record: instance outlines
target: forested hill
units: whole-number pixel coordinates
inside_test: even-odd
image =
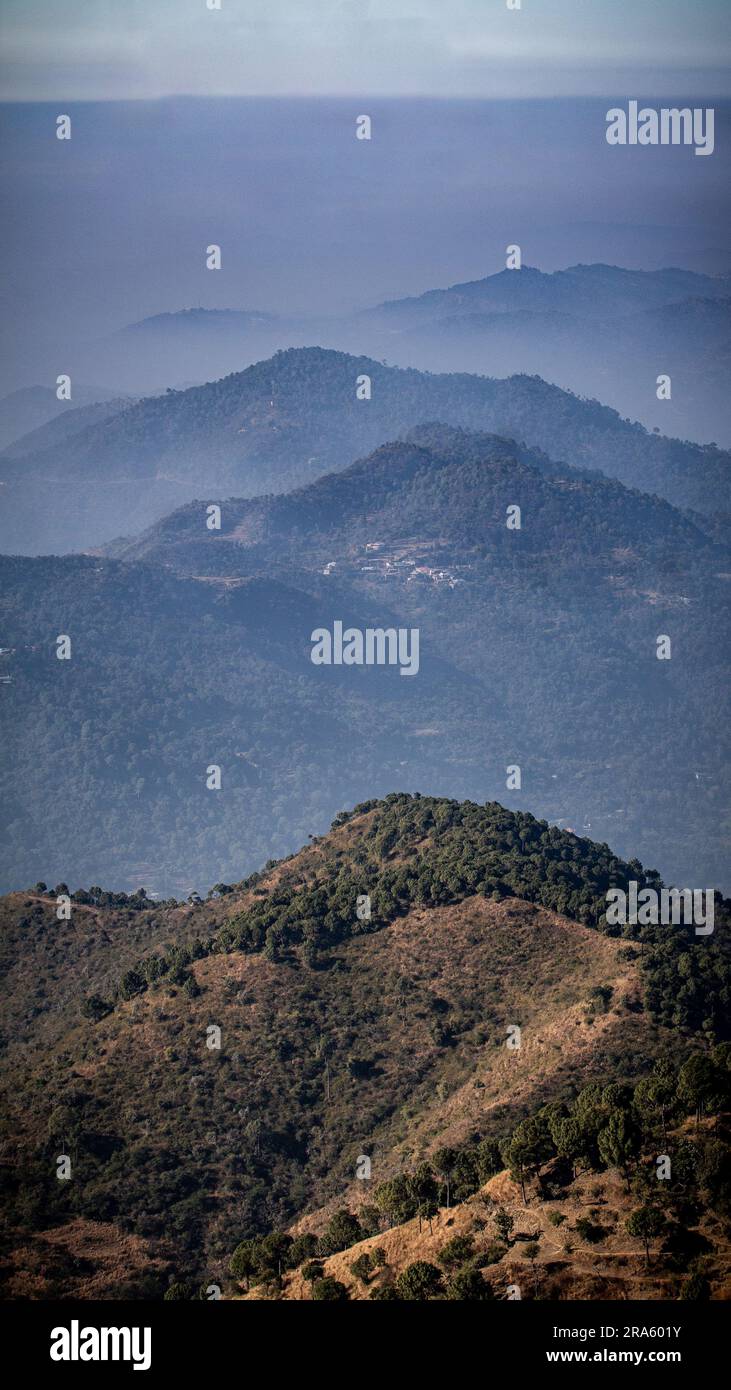
[[[183,892],[285,852],[330,821],[337,807],[400,784],[465,799],[501,798],[510,766],[520,766],[523,785],[510,791],[511,804],[597,835],[625,853],[639,852],[675,882],[725,885],[724,741],[718,718],[727,698],[722,659],[727,619],[728,559],[699,520],[616,482],[562,467],[504,440],[432,425],[289,497],[221,503],[221,531],[208,530],[205,501],[176,514],[134,546],[116,548],[126,562],[98,557],[3,559],[3,719],[17,752],[3,788],[9,821],[1,882],[10,888],[39,877],[83,881],[93,875],[117,888]],[[313,666],[311,633],[336,621],[357,627],[407,626],[421,633],[418,677],[404,681],[393,667]],[[206,790],[206,769],[212,763],[223,770],[220,791]],[[59,765],[75,816],[53,792]],[[70,661],[55,659],[59,633],[73,640]],[[658,636],[671,641],[671,660],[658,660]],[[520,530],[507,526],[514,507],[521,507]]]
[[[583,400],[536,377],[516,376],[501,380],[465,374],[435,374],[386,366],[374,360],[314,347],[288,350],[219,381],[147,399],[41,453],[0,462],[6,497],[2,549],[12,550],[11,530],[28,552],[87,548],[139,529],[191,497],[203,494],[250,496],[269,491],[281,492],[348,465],[356,458],[427,420],[501,434],[545,451],[556,460],[603,471],[629,485],[702,512],[731,510],[729,456],[711,445],[701,446],[651,433],[595,401]],[[358,378],[370,378],[370,400],[356,397]]]
[[[393,793],[381,801],[367,802],[338,815],[331,830],[352,827],[334,851],[326,839],[309,872],[307,851],[303,851],[302,874],[285,869],[273,891],[229,915],[220,929],[196,945],[189,959],[233,951],[265,952],[269,960],[284,960],[292,949],[301,945],[311,966],[342,941],[382,928],[417,905],[435,908],[479,894],[497,901],[510,896],[550,909],[612,937],[620,936],[646,944],[646,1003],[660,1020],[722,1039],[730,1035],[731,975],[729,971],[729,901],[716,894],[719,916],[716,940],[699,940],[691,927],[616,925],[607,921],[607,890],[636,882],[638,889],[662,887],[661,875],[634,860],[626,864],[606,846],[551,826],[528,813],[510,811],[496,802],[482,806],[429,796]],[[129,976],[122,997],[153,987],[181,962],[175,946],[167,958],[156,955],[143,962],[136,980]],[[353,914],[353,902],[368,901],[368,917]],[[237,891],[223,884],[224,898]]]
[[[561,1107],[587,1085],[612,1089],[611,1113],[671,1042],[678,1067],[690,1053],[727,1036],[728,984],[727,905],[717,901],[715,935],[700,939],[685,927],[607,927],[603,917],[610,885],[659,884],[657,875],[597,844],[505,807],[396,793],[340,813],[326,836],[242,882],[217,882],[205,904],[126,902],[94,885],[73,893],[70,920],[56,918],[56,886],[39,884],[0,902],[7,972],[8,1048],[4,1085],[11,1227],[4,1272],[13,1290],[49,1297],[63,1277],[99,1292],[154,1296],[172,1273],[222,1281],[238,1242],[316,1212],[350,1186],[358,1153],[371,1154],[376,1184],[447,1145],[495,1157],[520,1122],[551,1101]],[[71,1154],[76,1181],[61,1184],[55,1174],[57,1153]],[[521,1029],[520,1052],[506,1050],[506,1032]],[[220,1047],[210,1045],[211,1024],[220,1031]]]
[[[671,547],[684,571],[696,569],[698,576],[724,564],[725,547],[712,541],[716,529],[702,515],[682,513],[660,498],[632,490],[610,477],[552,462],[543,452],[495,435],[465,430],[436,422],[416,426],[403,440],[391,441],[340,472],[330,474],[288,494],[252,499],[230,498],[221,501],[220,527],[208,529],[208,503],[196,500],[163,519],[136,539],[115,541],[103,549],[110,557],[127,560],[154,560],[186,573],[241,575],[257,565],[298,564],[306,568],[338,555],[351,554],[366,544],[391,545],[408,536],[453,547],[452,559],[489,559],[496,570],[539,561],[548,568],[579,568],[618,551],[642,566],[665,565]],[[507,526],[509,506],[521,507],[520,538]]]

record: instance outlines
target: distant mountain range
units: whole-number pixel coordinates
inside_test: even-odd
[[[451,315],[524,310],[539,312],[558,312],[596,320],[618,317],[701,297],[728,298],[731,294],[731,275],[710,276],[679,269],[648,271],[628,270],[614,265],[577,265],[548,274],[527,265],[517,270],[506,270],[479,280],[455,285],[447,289],[429,291],[419,296],[385,302],[375,311],[404,326],[409,322],[430,321]]]
[[[153,315],[71,355],[73,371],[83,377],[103,375],[125,393],[150,395],[164,385],[206,381],[237,371],[282,349],[316,344],[401,365],[436,371],[465,371],[501,377],[517,373],[537,374],[556,385],[594,398],[668,435],[731,446],[731,430],[722,382],[731,342],[730,318],[731,276],[699,274],[679,269],[640,271],[599,263],[546,273],[529,266],[378,305],[357,313],[324,317],[273,314],[258,310],[193,308]],[[659,401],[656,393],[658,374],[673,377],[672,399]]]
[[[432,370],[471,371],[502,376],[518,371],[538,374],[549,381],[598,399],[667,434],[729,444],[731,431],[721,379],[731,343],[731,277],[701,275],[677,269],[645,272],[598,264],[582,265],[546,274],[529,266],[385,304],[363,316],[366,323],[385,332],[389,360]],[[671,400],[657,400],[657,377],[663,373],[672,377]]]
[[[206,503],[190,504],[136,542],[112,546],[112,558],[3,559],[4,698],[5,739],[18,750],[2,790],[9,820],[2,883],[42,875],[76,883],[94,875],[113,885],[177,891],[254,867],[269,855],[285,853],[368,787],[378,796],[395,783],[479,800],[499,796],[640,855],[673,880],[722,886],[726,867],[723,720],[729,556],[705,522],[612,480],[566,467],[502,439],[433,425],[291,495],[221,503],[221,531],[208,531]],[[313,666],[311,633],[336,621],[355,626],[419,628],[421,656],[418,678],[404,681],[392,667]],[[279,359],[295,384],[304,357],[294,352]],[[56,660],[56,637],[71,635],[72,660]],[[222,767],[222,791],[206,789],[207,766]],[[352,362],[324,353],[337,372],[352,378]],[[508,767],[521,766],[522,788],[507,791]],[[671,637],[672,659],[657,660],[657,638]],[[507,527],[508,507],[521,507],[521,530]]]
[[[722,383],[727,373],[731,334],[731,299],[692,299],[602,321],[549,310],[458,313],[392,330],[387,350],[391,360],[433,370],[472,371],[501,376],[518,371],[535,373],[550,381],[589,396],[595,396],[627,415],[670,434],[729,445],[729,420]],[[670,377],[671,399],[657,399],[659,376]]]
[[[222,380],[127,404],[118,413],[90,424],[75,411],[74,434],[34,452],[15,450],[0,460],[0,484],[5,495],[0,540],[3,551],[34,553],[89,549],[141,528],[193,497],[251,496],[264,492],[281,492],[351,463],[353,459],[429,419],[511,437],[568,464],[603,471],[630,486],[663,496],[675,505],[706,513],[731,511],[731,454],[653,434],[595,401],[585,401],[536,377],[519,376],[500,381],[466,374],[434,375],[320,348],[290,349]],[[356,396],[359,378],[367,378],[370,400]]]

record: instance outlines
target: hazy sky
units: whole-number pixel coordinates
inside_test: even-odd
[[[339,94],[479,96],[483,97],[606,93],[628,87],[628,94],[727,93],[731,43],[731,5],[728,0],[522,0],[521,10],[508,10],[507,0],[220,0],[221,11],[207,9],[216,0],[1,0],[1,96],[9,100],[146,98],[184,93],[202,95]]]
[[[222,10],[210,11],[205,0],[0,0],[0,133],[7,211],[0,227],[6,388],[52,376],[72,341],[88,343],[140,318],[195,305],[301,313],[338,312],[501,270],[507,245],[518,240],[528,263],[548,269],[590,259],[648,268],[672,264],[716,273],[729,270],[727,168],[731,108],[721,101],[727,86],[731,0],[522,0],[521,11],[508,10],[505,0],[221,0]],[[606,144],[606,108],[630,97],[712,98],[716,109],[716,155],[698,160],[684,147],[615,150]],[[223,271],[209,274],[202,251],[211,241],[224,247]],[[373,142],[355,141],[354,118],[362,110],[374,119]],[[55,140],[57,112],[72,113],[73,140]]]

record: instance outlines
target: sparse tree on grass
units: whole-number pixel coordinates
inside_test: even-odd
[[[256,1253],[256,1241],[249,1239],[241,1242],[236,1248],[231,1258],[229,1269],[232,1277],[243,1282],[246,1290],[250,1288],[250,1279],[257,1273],[258,1264]]]
[[[534,1292],[534,1296],[537,1297],[537,1283],[536,1262],[539,1252],[539,1245],[537,1241],[531,1241],[525,1246],[524,1253],[527,1259],[530,1261],[533,1275]]]
[[[474,1268],[467,1266],[454,1274],[447,1287],[447,1296],[449,1300],[466,1301],[487,1301],[493,1299],[494,1295],[491,1284]]]
[[[495,1226],[501,1239],[502,1239],[506,1246],[510,1246],[514,1222],[513,1218],[503,1207],[499,1207],[494,1215]]]
[[[447,1270],[453,1270],[466,1263],[472,1256],[474,1252],[474,1243],[471,1237],[457,1234],[450,1239],[440,1251],[437,1257],[440,1264]]]
[[[407,1301],[423,1301],[434,1297],[442,1291],[442,1277],[438,1268],[427,1261],[417,1261],[408,1266],[397,1279],[396,1284],[397,1291],[400,1297]]]
[[[354,1278],[358,1279],[363,1285],[367,1285],[370,1281],[371,1276],[373,1272],[370,1255],[364,1252],[354,1261],[350,1265],[350,1271]]]
[[[629,1234],[642,1240],[645,1248],[646,1262],[649,1270],[650,1264],[650,1257],[649,1248],[650,1240],[655,1239],[662,1235],[666,1229],[667,1223],[665,1216],[659,1208],[650,1204],[646,1204],[630,1213],[626,1223],[626,1228]]]
[[[434,1156],[434,1162],[436,1170],[446,1188],[446,1204],[448,1210],[450,1206],[451,1186],[451,1178],[457,1156],[455,1150],[449,1147],[441,1147]]]
[[[339,1281],[330,1276],[315,1280],[312,1286],[312,1296],[315,1301],[347,1301],[349,1296],[347,1288]]]
[[[304,1280],[312,1286],[323,1277],[323,1273],[324,1267],[321,1261],[313,1259],[305,1263],[302,1267],[301,1273]]]
[[[617,1167],[622,1173],[629,1191],[629,1166],[639,1151],[639,1134],[625,1111],[615,1110],[610,1116],[607,1124],[598,1134],[597,1142],[600,1159],[609,1167]]]

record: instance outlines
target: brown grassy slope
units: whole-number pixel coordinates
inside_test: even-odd
[[[226,1258],[245,1231],[237,1224],[251,1181],[240,1176],[241,1154],[262,1162],[261,1196],[256,1205],[266,1229],[347,1201],[364,1200],[363,1185],[352,1182],[357,1154],[369,1153],[376,1182],[444,1143],[464,1141],[477,1132],[506,1133],[524,1113],[588,1080],[630,1075],[651,1056],[661,1037],[644,1016],[631,1011],[638,992],[638,961],[627,959],[625,945],[515,898],[496,903],[475,896],[456,906],[415,910],[380,932],[353,939],[334,952],[334,964],[324,972],[307,970],[296,955],[284,963],[240,954],[211,956],[192,967],[202,992],[197,998],[167,987],[121,1005],[98,1025],[81,1020],[65,1033],[60,1051],[45,1056],[28,1089],[9,1094],[8,1159],[22,1170],[25,1153],[39,1154],[50,1138],[63,1140],[67,1122],[53,1119],[72,1091],[80,1095],[79,1181],[97,1181],[85,1167],[83,1139],[88,1128],[123,1146],[133,1178],[155,1169],[159,1155],[177,1171],[190,1171],[208,1207],[204,1241],[210,1275],[224,1271]],[[598,983],[614,989],[610,1011],[592,1019],[588,995]],[[117,1175],[109,1189],[123,1214],[135,1218],[130,1189]],[[213,1022],[223,1030],[221,1052],[206,1048],[206,1028]],[[523,1030],[520,1052],[506,1050],[506,1028],[516,1023]],[[454,1028],[451,1043],[435,1042],[432,1029],[435,1018]]]
[[[135,1235],[125,1234],[110,1224],[77,1218],[62,1226],[31,1235],[23,1233],[22,1244],[8,1251],[3,1262],[8,1279],[4,1284],[4,1297],[12,1299],[94,1299],[111,1297],[131,1279],[159,1271],[168,1273],[173,1267],[165,1256]]]
[[[653,1244],[649,1269],[641,1241],[626,1234],[625,1221],[638,1200],[626,1192],[626,1184],[615,1169],[602,1174],[585,1173],[564,1190],[558,1200],[539,1202],[534,1184],[528,1186],[528,1203],[522,1201],[520,1189],[507,1172],[498,1174],[464,1203],[440,1211],[431,1223],[416,1219],[378,1234],[324,1260],[324,1273],[345,1285],[352,1300],[368,1299],[373,1289],[394,1283],[401,1271],[419,1259],[439,1266],[438,1254],[454,1235],[472,1236],[475,1255],[497,1246],[505,1253],[481,1272],[497,1299],[508,1297],[508,1288],[518,1286],[522,1299],[579,1300],[644,1300],[677,1298],[683,1276],[682,1270],[673,1270],[656,1240]],[[714,1299],[731,1299],[731,1247],[722,1223],[706,1212],[698,1230],[710,1243],[705,1267]],[[311,1288],[298,1269],[284,1276],[282,1295],[261,1286],[239,1296],[252,1300],[281,1296],[289,1300],[310,1300]],[[357,1257],[378,1247],[386,1251],[386,1264],[366,1285],[350,1271]],[[496,1207],[502,1207],[514,1218],[513,1239],[509,1249],[500,1242],[494,1222]],[[590,1245],[574,1228],[579,1217],[587,1217],[605,1233],[600,1242]],[[514,1237],[529,1236],[538,1242],[539,1252],[534,1264],[525,1256],[526,1241]],[[557,1228],[549,1219],[549,1213],[560,1213],[566,1220]]]
[[[193,971],[203,993],[195,999],[163,989],[122,1005],[99,1025],[80,1024],[67,1039],[80,1075],[106,1096],[121,1095],[132,1078],[137,1094],[162,1095],[189,1066],[205,1066],[224,1102],[244,1099],[256,1110],[258,1100],[288,1109],[298,1083],[309,1076],[318,1124],[350,1135],[351,1149],[379,1134],[398,1163],[427,1150],[431,1137],[456,1143],[490,1115],[529,1109],[581,1076],[602,1077],[613,1044],[627,1045],[627,1030],[649,1031],[647,1021],[627,1011],[638,992],[637,963],[626,961],[622,944],[514,898],[498,904],[474,897],[458,905],[435,909],[416,909],[381,932],[349,942],[335,952],[336,969],[311,973],[298,960],[275,964],[260,956],[215,956],[195,963]],[[598,1018],[590,1018],[589,991],[599,983],[612,985],[616,1007]],[[429,1032],[438,1002],[441,1018],[461,1029],[451,1046],[438,1046]],[[331,1043],[329,1103],[325,1064],[313,1066],[323,1026]],[[213,1021],[223,1029],[221,1053],[205,1049],[206,1026]],[[354,1054],[372,1064],[371,1076],[352,1078],[347,1063]],[[522,1027],[522,1050],[510,1052],[504,1044],[510,1023]],[[241,1071],[246,1081],[240,1092],[232,1078],[220,1085],[221,1064]],[[276,1058],[283,1042],[292,1046],[286,1059]]]
[[[56,898],[28,893],[12,893],[0,900],[0,954],[4,985],[3,1028],[9,1051],[37,1052],[55,1044],[78,1017],[83,999],[94,992],[108,997],[124,972],[131,968],[141,956],[174,940],[190,940],[197,934],[188,921],[189,911],[102,909],[73,903],[70,921],[56,918]]]
[[[126,908],[101,908],[73,903],[70,921],[56,919],[56,896],[27,890],[10,893],[0,898],[0,971],[4,979],[3,1036],[9,1052],[36,1053],[54,1046],[78,1020],[83,999],[94,993],[111,998],[123,974],[143,957],[176,944],[186,944],[214,933],[233,913],[243,911],[283,882],[305,882],[321,876],[340,856],[346,858],[373,820],[373,812],[364,814],[264,873],[256,886],[246,889],[236,885],[232,894],[196,905],[151,906],[139,911]]]
[[[498,905],[475,897],[456,907],[414,911],[391,927],[374,954],[373,965],[385,980],[406,978],[423,997],[447,999],[456,1012],[474,1003],[482,1022],[446,1051],[436,1050],[437,1064],[393,1111],[385,1154],[375,1151],[361,1125],[359,1151],[371,1155],[373,1181],[379,1181],[402,1168],[415,1165],[439,1144],[461,1145],[477,1134],[508,1132],[519,1117],[589,1081],[629,1076],[659,1049],[663,1036],[636,1007],[640,995],[639,962],[627,959],[624,946],[553,913],[511,898]],[[403,1065],[417,1069],[419,1056],[436,1054],[423,1035],[415,1036],[400,1019],[404,996],[396,995],[394,1033],[400,1041],[385,1083],[397,1097]],[[354,1179],[324,1206],[327,1214],[344,1202],[354,1209],[366,1199],[364,1185]],[[599,984],[610,985],[614,995],[606,1014],[593,1015],[589,992]],[[506,1047],[508,1025],[521,1027],[521,1049],[515,1052]],[[316,1230],[324,1212],[317,1211],[299,1221],[298,1230]]]
[[[459,1144],[481,1134],[505,1135],[524,1114],[590,1080],[630,1078],[648,1065],[663,1035],[638,1008],[640,963],[623,944],[514,897],[497,903],[478,896],[449,907],[417,908],[375,933],[355,937],[332,951],[328,969],[311,970],[296,949],[282,962],[240,953],[210,956],[191,967],[201,993],[194,997],[168,983],[124,1004],[96,1025],[79,1014],[84,995],[104,993],[140,956],[169,942],[209,936],[226,918],[282,885],[298,887],[375,853],[365,837],[378,812],[361,814],[265,873],[257,884],[200,906],[101,911],[74,907],[71,923],[55,922],[55,901],[42,899],[29,926],[25,894],[5,899],[5,938],[13,959],[9,1004],[19,1050],[6,1084],[5,1162],[21,1181],[28,1161],[47,1174],[55,1154],[71,1146],[86,1217],[109,1211],[156,1242],[178,1231],[201,1252],[210,1278],[225,1276],[229,1255],[241,1236],[299,1221],[306,1228],[335,1206],[364,1200],[363,1185],[352,1181],[357,1154],[370,1154],[375,1182],[416,1161],[444,1142]],[[594,1016],[589,995],[598,984],[612,989],[609,1011]],[[508,1026],[522,1028],[522,1050],[505,1049]],[[210,1023],[222,1028],[221,1051],[205,1047]],[[178,1270],[191,1268],[191,1244],[179,1252]],[[174,1184],[181,1175],[189,1184],[191,1209]],[[404,851],[409,859],[429,845],[423,840]],[[35,1013],[39,987],[44,1011]]]

